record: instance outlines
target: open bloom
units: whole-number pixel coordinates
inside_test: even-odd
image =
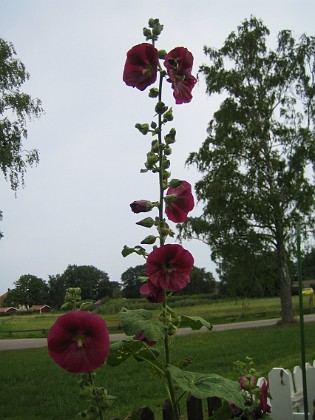
[[[165,212],[168,218],[168,219],[176,223],[182,223],[186,220],[188,212],[194,208],[194,199],[191,190],[191,186],[187,181],[183,181],[181,185],[175,188],[170,187],[167,191],[165,199],[166,204]]]
[[[140,293],[147,298],[148,301],[152,303],[159,303],[164,301],[164,290],[156,286],[149,280],[148,281],[148,282],[143,284],[140,288]]]
[[[171,51],[166,55],[164,64],[167,70],[169,78],[167,79],[172,85],[173,91],[173,95],[175,99],[177,104],[189,103],[192,98],[191,92],[197,81],[195,77],[191,74],[193,62],[193,57],[191,53],[186,48],[182,47],[177,47]]]
[[[193,256],[179,244],[167,244],[153,250],[148,256],[146,266],[146,273],[149,278],[149,281],[158,288],[173,291],[177,291],[183,289],[188,284],[194,261]]]
[[[97,315],[89,312],[77,310],[68,313],[59,317],[49,331],[47,340],[48,344],[48,351],[51,358],[61,367],[69,372],[78,373],[85,373],[94,370],[104,362],[109,353],[109,335],[105,321]]]
[[[135,87],[142,91],[155,82],[157,77],[158,56],[158,52],[156,48],[151,44],[147,43],[143,43],[133,47],[128,51],[123,74],[123,79],[125,83],[129,86]]]

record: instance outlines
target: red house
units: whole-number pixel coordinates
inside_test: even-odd
[[[47,313],[50,312],[50,306],[46,305],[34,305],[28,309],[29,311],[38,312],[41,314],[43,313]]]
[[[12,307],[0,307],[0,313],[7,313],[16,312],[17,310],[16,308]]]

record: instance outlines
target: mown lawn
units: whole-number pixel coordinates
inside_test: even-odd
[[[76,413],[87,406],[78,399],[77,375],[73,375],[62,370],[48,357],[47,348],[0,352],[0,418],[14,420],[50,419],[63,420],[74,418]],[[213,372],[234,379],[233,361],[242,360],[247,356],[253,357],[258,376],[267,376],[269,370],[273,367],[293,368],[294,365],[300,365],[299,324],[287,326],[277,326],[265,328],[203,333],[175,337],[173,347],[174,362],[191,356],[194,362],[186,369],[204,373]],[[117,397],[112,409],[108,413],[107,420],[117,416],[121,418],[133,409],[146,405],[150,406],[156,414],[157,420],[161,419],[161,406],[166,398],[163,383],[150,372],[143,364],[131,359],[116,367],[105,366],[99,369],[97,375],[97,383],[105,386],[111,394]],[[310,363],[315,356],[315,323],[305,324],[306,358]]]

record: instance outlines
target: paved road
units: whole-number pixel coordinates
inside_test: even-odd
[[[47,345],[47,338],[34,338],[32,339],[4,339],[0,340],[0,351],[4,350],[8,350],[28,348],[34,348],[43,347]],[[251,321],[243,322],[214,325],[213,331],[220,331],[241,329],[252,328],[256,328],[275,325],[281,319],[272,319]],[[203,332],[208,331],[204,328],[198,331],[193,331],[189,328],[182,328],[177,331],[177,335],[184,335],[194,333]],[[126,338],[125,334],[110,334],[110,341],[117,341]],[[304,315],[304,322],[315,322],[315,314]]]

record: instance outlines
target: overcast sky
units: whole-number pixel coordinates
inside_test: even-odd
[[[134,224],[142,218],[131,212],[129,204],[136,199],[157,200],[157,179],[151,174],[140,174],[148,149],[148,140],[133,128],[136,122],[150,122],[154,115],[153,102],[146,94],[123,84],[122,75],[126,53],[133,45],[143,42],[142,29],[151,17],[158,18],[165,27],[157,47],[168,51],[178,46],[187,47],[195,57],[194,74],[207,59],[203,53],[203,45],[220,48],[227,37],[243,20],[251,15],[261,18],[271,32],[270,43],[274,45],[278,31],[289,28],[298,38],[303,32],[314,36],[315,0],[222,0],[218,2],[207,0],[188,1],[184,0],[0,0],[0,37],[14,44],[18,56],[26,66],[31,78],[23,90],[42,100],[46,115],[28,125],[29,138],[24,144],[25,149],[38,148],[40,153],[40,165],[28,170],[25,180],[27,187],[18,190],[16,198],[9,185],[0,174],[0,205],[4,218],[0,225],[5,237],[0,242],[0,296],[23,274],[33,274],[47,281],[49,275],[62,274],[69,264],[93,265],[109,274],[110,280],[119,281],[122,273],[128,268],[145,262],[140,256],[121,257],[123,245],[133,246],[138,244],[149,231]],[[191,151],[197,151],[206,137],[207,125],[220,103],[219,99],[206,96],[204,83],[201,79],[193,91],[193,102],[175,106],[169,85],[164,99],[174,110],[174,126],[178,133],[171,157],[172,177],[185,179],[193,185],[201,176],[193,167],[185,168],[185,161]],[[210,248],[197,241],[183,243],[194,256],[196,266],[215,272],[215,266],[210,257]],[[201,212],[198,206],[190,215],[197,215]]]

